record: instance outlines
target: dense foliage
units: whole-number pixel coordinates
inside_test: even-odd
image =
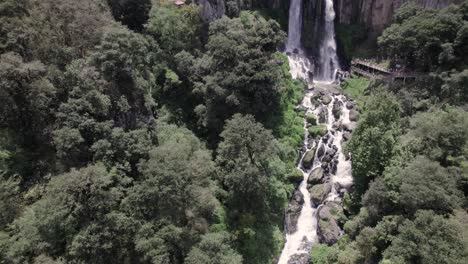
[[[231,18],[224,17],[209,24],[199,16],[200,8],[193,3],[178,7],[172,1],[102,0],[21,0],[0,0],[0,186],[0,263],[209,263],[218,264],[245,263],[268,263],[278,254],[282,244],[282,213],[294,186],[287,179],[294,171],[295,147],[302,139],[302,120],[292,108],[302,96],[303,83],[292,80],[287,67],[287,59],[276,52],[285,35],[278,23],[264,18],[258,13],[247,13],[232,9]]]
[[[464,263],[468,261],[468,227],[467,202],[468,120],[465,77],[467,69],[465,47],[468,42],[463,37],[468,11],[466,1],[459,5],[453,5],[443,10],[425,10],[413,4],[407,4],[397,11],[393,24],[385,30],[378,40],[382,51],[395,58],[395,62],[407,62],[408,67],[425,72],[426,77],[412,83],[391,83],[365,82],[354,76],[343,85],[344,91],[356,97],[363,113],[347,147],[351,153],[355,190],[344,200],[349,212],[349,219],[344,225],[345,234],[334,246],[320,245],[313,248],[311,254],[311,263],[379,263],[384,264],[417,263]]]

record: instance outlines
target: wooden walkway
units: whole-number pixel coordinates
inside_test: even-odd
[[[402,82],[411,81],[415,81],[425,76],[421,73],[409,72],[399,72],[386,68],[380,66],[367,61],[362,60],[358,59],[354,59],[351,63],[351,72],[368,78],[381,80],[387,82],[404,81]]]

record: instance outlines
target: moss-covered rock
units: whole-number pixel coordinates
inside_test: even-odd
[[[302,171],[296,168],[288,175],[287,179],[288,181],[294,184],[299,184],[304,180],[304,176]]]
[[[306,120],[308,124],[313,126],[317,125],[317,118],[314,114],[310,113],[306,115]]]
[[[302,161],[302,166],[306,169],[310,169],[312,167],[315,155],[315,148],[312,149],[306,152]]]
[[[308,179],[308,183],[312,185],[319,184],[322,180],[324,176],[324,171],[321,167],[317,167],[310,173]]]
[[[327,131],[327,127],[324,125],[315,125],[317,126],[312,126],[308,128],[309,136],[315,138],[322,137],[326,135],[328,130]]]
[[[328,194],[331,190],[331,184],[329,183],[326,183],[322,184],[318,184],[311,187],[309,191],[310,191],[311,197],[311,201],[314,206],[318,206],[323,203],[323,202],[326,198]]]

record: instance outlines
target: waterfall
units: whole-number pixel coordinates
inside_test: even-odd
[[[289,15],[288,34],[288,38],[286,47],[288,51],[292,51],[295,49],[301,49],[301,41],[302,19],[302,0],[291,0],[290,7]]]
[[[335,29],[334,25],[335,15],[333,0],[325,0],[325,11],[323,27],[320,31],[324,35],[320,38],[319,51],[319,56],[315,74],[315,80],[322,82],[331,82],[335,81],[336,74],[339,69],[339,64],[337,55],[336,50]]]
[[[290,66],[290,72],[293,78],[299,78],[305,80],[309,86],[302,102],[301,107],[306,110],[306,114],[312,114],[317,117],[318,123],[327,127],[327,133],[323,137],[317,138],[309,136],[307,119],[304,117],[304,129],[305,137],[297,167],[303,174],[303,179],[297,189],[285,215],[285,243],[277,264],[309,263],[309,253],[312,247],[320,241],[318,234],[320,208],[326,207],[328,203],[341,203],[342,195],[352,186],[351,163],[345,156],[341,145],[344,140],[344,136],[353,126],[349,118],[348,99],[338,91],[332,83],[338,67],[333,21],[335,16],[332,0],[325,0],[327,4],[326,18],[323,40],[320,50],[321,55],[317,65],[319,74],[317,79],[321,82],[314,83],[311,77],[314,67],[301,48],[302,0],[291,0],[288,38],[286,48]],[[321,184],[328,186],[326,195],[319,203],[313,202],[309,189],[312,185],[309,178],[316,169],[323,169],[323,176],[320,180]],[[303,163],[308,152],[313,154],[312,166],[306,168]],[[349,128],[347,132],[344,127]],[[319,149],[323,150],[321,155]],[[330,161],[325,161],[326,157]]]

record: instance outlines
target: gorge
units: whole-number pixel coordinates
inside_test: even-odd
[[[352,110],[353,122],[357,113],[354,109],[354,104],[336,89],[335,78],[339,65],[336,50],[336,43],[334,37],[334,22],[335,14],[332,0],[326,0],[324,20],[317,24],[315,36],[320,36],[317,40],[318,58],[314,61],[302,48],[301,40],[302,14],[302,0],[292,0],[289,18],[289,29],[286,49],[293,78],[306,80],[308,88],[300,107],[305,110],[304,126],[305,138],[297,168],[303,175],[303,180],[298,187],[288,207],[285,219],[285,227],[286,241],[277,264],[309,263],[309,251],[318,242],[332,244],[336,242],[342,232],[339,226],[340,216],[343,212],[341,200],[345,193],[349,191],[352,185],[351,162],[343,150],[342,144],[349,138],[354,125],[349,118]]]

